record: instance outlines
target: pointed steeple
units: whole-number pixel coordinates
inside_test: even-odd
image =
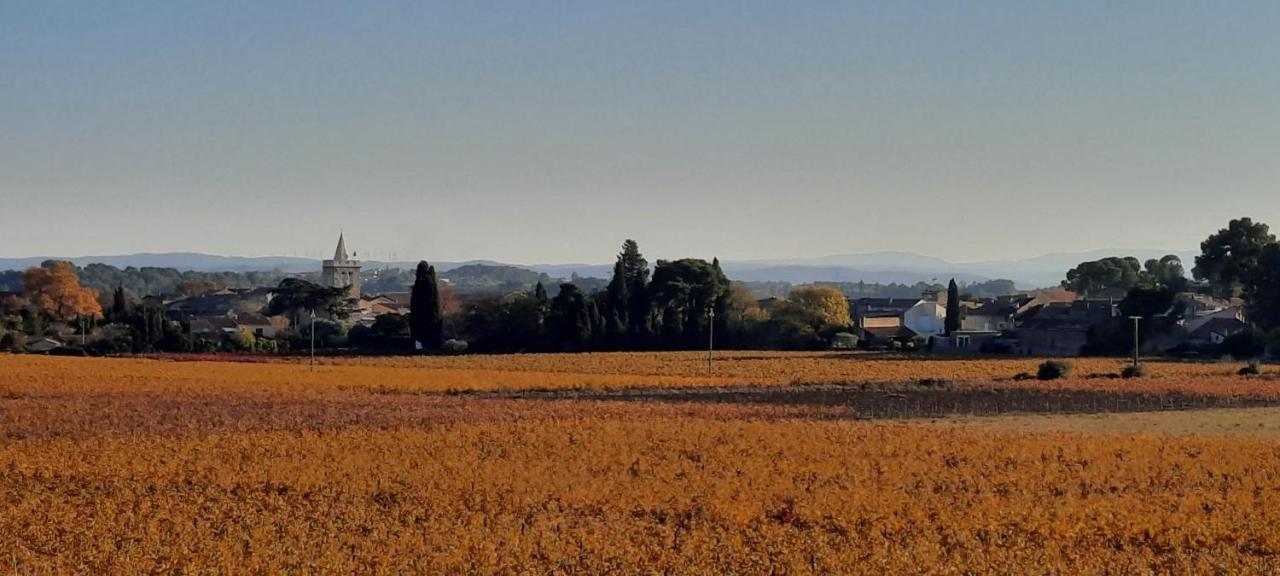
[[[340,232],[340,237],[335,251],[334,260],[337,262],[344,262],[348,260],[348,254],[345,245],[344,234]]]

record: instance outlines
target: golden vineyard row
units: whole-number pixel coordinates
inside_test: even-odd
[[[1012,380],[1019,373],[1034,372],[1040,359],[959,360],[883,360],[845,354],[782,353],[727,353],[717,359],[713,378],[706,375],[705,357],[694,353],[630,353],[325,359],[313,370],[297,359],[250,363],[226,362],[181,362],[141,359],[60,358],[0,355],[0,393],[31,395],[98,392],[145,393],[179,391],[183,393],[320,394],[351,392],[431,392],[710,387],[748,385],[908,383],[929,379],[960,386],[1146,392],[1154,393],[1175,392],[1216,395],[1280,397],[1280,381],[1273,376],[1237,377],[1238,364],[1153,362],[1149,365],[1151,377],[1129,380],[1112,378],[1125,364],[1115,359],[1078,359],[1072,378],[1050,382]]]

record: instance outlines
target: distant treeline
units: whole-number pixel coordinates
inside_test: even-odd
[[[97,289],[101,295],[109,295],[119,287],[137,297],[160,295],[172,295],[195,294],[223,288],[250,288],[276,285],[284,278],[297,275],[274,271],[250,272],[206,272],[180,271],[176,269],[148,267],[138,268],[130,267],[122,269],[114,266],[94,263],[83,267],[75,267],[81,286]],[[0,271],[0,291],[23,291],[23,271]],[[51,262],[46,262],[42,266],[47,268]]]
[[[884,284],[860,282],[815,282],[809,285],[835,288],[848,298],[865,298],[869,297],[888,298],[905,298],[918,297],[927,290],[942,292],[948,288],[945,284],[920,282],[913,284],[904,284],[896,283]],[[1013,281],[1001,279],[960,285],[962,298],[969,299],[994,298],[1019,293]],[[784,298],[789,294],[794,286],[786,282],[742,282],[741,284],[761,298],[775,297]]]

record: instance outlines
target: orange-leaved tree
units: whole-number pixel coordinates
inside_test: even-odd
[[[102,316],[102,310],[97,290],[80,286],[79,279],[74,268],[69,262],[58,261],[50,264],[46,267],[31,267],[23,274],[24,295],[30,303],[42,312],[57,320],[69,320],[75,318],[98,318]]]

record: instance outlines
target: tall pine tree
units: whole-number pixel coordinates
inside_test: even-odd
[[[411,294],[411,310],[410,325],[412,337],[419,349],[435,350],[440,348],[443,342],[443,322],[441,304],[435,268],[422,260],[417,267],[415,279]]]
[[[628,285],[625,268],[621,255],[615,264],[612,277],[606,289],[603,313],[605,317],[606,333],[611,345],[622,345],[621,339],[628,331],[628,319],[630,304]]]
[[[949,283],[947,294],[945,325],[945,334],[949,336],[954,332],[960,330],[962,326],[962,321],[959,290],[956,282],[953,277]]]
[[[639,251],[638,245],[634,240],[628,239],[624,243],[618,259],[625,282],[627,302],[626,324],[631,346],[641,346],[651,333],[650,317],[652,306],[648,291],[650,272],[647,262]]]

